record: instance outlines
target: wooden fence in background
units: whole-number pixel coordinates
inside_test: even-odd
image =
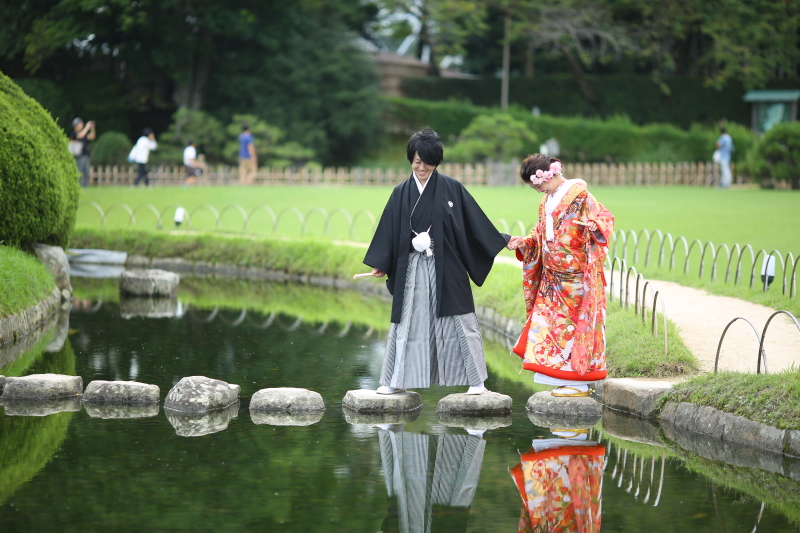
[[[720,175],[719,166],[710,162],[683,162],[679,163],[608,163],[564,164],[564,175],[568,178],[580,178],[592,185],[625,186],[675,185],[713,186],[718,184]],[[351,185],[374,186],[394,186],[410,176],[410,169],[372,168],[354,167],[350,168],[284,169],[260,168],[257,173],[253,185],[284,185],[335,186]],[[481,164],[475,165],[445,164],[440,167],[440,171],[457,179],[466,185],[522,185],[518,175],[519,163]],[[96,186],[122,186],[133,185],[136,175],[136,166],[110,167],[91,167],[90,183]],[[238,185],[238,167],[219,166],[207,168],[196,180],[195,185]],[[184,167],[152,167],[149,174],[150,184],[157,186],[181,186],[186,181]]]

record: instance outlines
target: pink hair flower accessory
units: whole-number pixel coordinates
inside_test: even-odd
[[[550,164],[549,171],[544,171],[540,169],[536,170],[535,174],[530,176],[531,181],[534,185],[538,185],[549,181],[556,175],[560,175],[562,170],[562,165],[560,161],[556,161]]]

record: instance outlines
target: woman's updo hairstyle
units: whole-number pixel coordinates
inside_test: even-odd
[[[412,163],[416,153],[418,153],[421,160],[428,165],[439,166],[443,159],[443,155],[444,143],[437,133],[432,128],[426,127],[412,135],[409,140],[407,146],[407,156],[409,163]]]
[[[550,165],[555,162],[560,162],[560,160],[550,156],[539,154],[534,154],[528,156],[522,163],[520,169],[520,178],[526,183],[531,183],[531,176],[535,174],[537,170],[541,170],[545,172],[550,170]]]

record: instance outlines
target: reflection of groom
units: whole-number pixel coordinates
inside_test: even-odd
[[[380,430],[379,437],[383,469],[388,495],[388,516],[383,524],[382,531],[388,533],[444,532],[451,533],[466,533],[471,504],[478,484],[486,442],[481,438],[469,435],[427,435],[406,433],[399,429]]]

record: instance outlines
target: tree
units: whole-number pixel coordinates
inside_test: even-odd
[[[203,110],[225,123],[236,113],[253,112],[285,130],[288,138],[311,148],[328,164],[350,163],[364,151],[376,136],[380,110],[376,71],[369,58],[355,44],[360,30],[375,10],[370,4],[345,0],[313,2],[183,0],[46,0],[42,3],[24,2],[20,9],[6,11],[8,25],[15,39],[0,38],[0,68],[7,63],[22,74],[36,73],[39,78],[57,80],[81,79],[87,71],[103,71],[124,87],[126,99],[117,114],[138,113],[164,121],[177,109]]]
[[[234,115],[233,120],[226,130],[228,140],[225,145],[225,159],[232,163],[238,162],[239,147],[238,136],[242,131],[242,125],[247,124],[253,137],[259,162],[264,166],[271,167],[302,166],[314,157],[313,150],[303,147],[299,143],[292,141],[286,143],[282,142],[285,133],[280,129],[267,123],[254,115]]]
[[[768,131],[764,135],[750,155],[746,164],[747,170],[757,179],[763,183],[771,180],[789,182],[793,190],[800,190],[800,123],[781,123],[776,125]]]

